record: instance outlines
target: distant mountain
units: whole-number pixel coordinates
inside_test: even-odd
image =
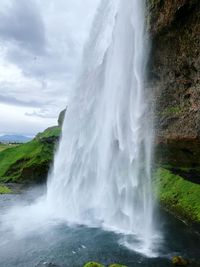
[[[2,135],[4,136],[0,136],[0,142],[5,143],[25,143],[31,140],[32,138],[26,136],[20,135]]]

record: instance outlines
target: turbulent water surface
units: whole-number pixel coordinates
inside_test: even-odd
[[[27,213],[27,222],[22,224],[21,228],[19,228],[19,217],[17,222],[16,218],[8,214],[9,209],[18,203],[21,203],[21,210],[17,209],[17,213],[22,212],[22,202],[25,209],[35,199],[38,193],[38,188],[20,195],[14,195],[0,196],[0,221],[5,220],[3,215],[6,214],[7,224],[7,228],[0,224],[0,267],[34,267],[43,262],[51,262],[61,267],[83,267],[84,263],[92,260],[100,262],[106,265],[113,263],[121,263],[125,264],[129,267],[148,267],[172,266],[170,258],[174,255],[181,255],[190,259],[199,259],[200,238],[196,234],[192,233],[188,227],[167,214],[162,214],[162,219],[159,224],[165,234],[165,241],[159,249],[159,256],[152,258],[130,250],[123,246],[118,242],[123,236],[123,235],[108,231],[103,230],[95,227],[77,226],[72,226],[65,223],[59,223],[55,221],[41,223],[37,228],[36,223],[31,217],[31,220],[28,219],[31,215],[29,210],[24,209]],[[16,231],[13,230],[16,225]],[[35,211],[35,216],[38,214]]]

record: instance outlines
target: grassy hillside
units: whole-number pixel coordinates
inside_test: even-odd
[[[159,168],[156,173],[154,179],[154,186],[155,194],[160,203],[168,209],[174,213],[182,219],[191,222],[195,222],[200,223],[200,207],[199,203],[200,191],[200,185],[187,180],[180,176],[175,174],[171,171],[164,168]]]
[[[0,143],[0,152],[1,152],[6,149],[11,148],[18,146],[18,144],[6,144]]]
[[[0,154],[0,182],[22,182],[26,183],[35,182],[43,182],[46,178],[50,165],[52,161],[55,147],[55,145],[59,137],[61,129],[57,126],[46,129],[43,133],[38,134],[35,139],[25,144],[3,150]]]
[[[36,139],[39,139],[53,137],[59,137],[61,132],[61,128],[57,126],[55,126],[47,128],[44,132],[40,133],[37,134]]]

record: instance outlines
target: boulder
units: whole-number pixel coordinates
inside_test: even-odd
[[[187,260],[180,256],[174,256],[172,259],[172,261],[173,265],[178,266],[185,266],[189,264],[188,260]]]
[[[105,266],[101,264],[96,262],[89,262],[85,264],[84,267],[103,267]]]

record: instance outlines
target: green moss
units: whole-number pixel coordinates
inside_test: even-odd
[[[104,267],[104,265],[94,262],[89,262],[85,264],[84,267]]]
[[[182,113],[182,109],[181,106],[177,105],[177,106],[168,107],[164,109],[161,113],[161,115],[177,115]]]
[[[185,266],[189,264],[188,260],[185,259],[180,256],[174,256],[172,259],[172,261],[173,265],[178,266]]]
[[[200,189],[200,184],[195,184],[189,181],[185,180],[181,177],[172,173],[172,172],[163,168],[159,168],[156,172],[154,179],[154,190],[155,194],[158,199],[162,204],[181,218],[186,220],[189,222],[200,222],[200,207],[199,203]]]
[[[6,186],[2,185],[0,185],[0,194],[8,194],[12,193],[12,190]]]

